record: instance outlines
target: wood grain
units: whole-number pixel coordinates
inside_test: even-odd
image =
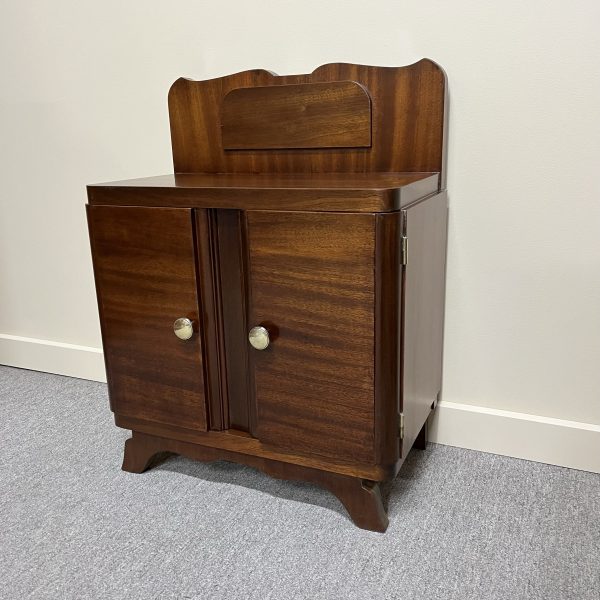
[[[444,117],[446,90],[445,74],[439,66],[430,60],[425,59],[409,66],[394,68],[338,63],[324,65],[307,75],[276,76],[265,70],[253,70],[206,81],[176,80],[169,93],[169,108],[174,165],[176,173],[298,173],[439,172],[444,178],[445,146]],[[290,151],[262,150],[226,151],[223,147],[220,134],[220,112],[224,97],[236,88],[325,83],[353,80],[368,89],[372,104],[372,140],[370,148]]]
[[[199,325],[192,215],[191,210],[88,206],[87,210],[109,388],[113,410],[123,415],[202,430],[207,428],[200,336],[196,333],[189,341],[177,339],[172,330],[174,320],[185,316]]]
[[[225,384],[225,362],[222,338],[223,321],[221,311],[221,286],[218,274],[218,250],[215,243],[216,231],[216,211],[212,210],[193,210],[195,221],[195,243],[198,280],[198,294],[202,325],[200,334],[203,342],[205,393],[207,399],[209,427],[213,430],[223,430],[229,427],[227,388]]]
[[[271,460],[299,465],[354,477],[376,481],[382,481],[392,478],[395,474],[394,469],[377,465],[365,464],[355,461],[346,462],[317,455],[305,455],[289,451],[279,451],[263,444],[250,434],[234,430],[204,432],[123,416],[115,413],[115,424],[122,428],[170,439],[174,439],[204,446],[219,448],[242,454],[247,454]]]
[[[272,344],[264,351],[250,350],[251,366],[255,382],[257,415],[257,438],[275,448],[373,464],[375,460],[374,435],[374,287],[375,219],[373,215],[339,215],[328,213],[249,212],[247,218],[250,293],[249,326],[263,325],[272,333]]]
[[[218,248],[218,272],[216,276],[220,280],[222,327],[225,371],[224,376],[227,390],[228,418],[230,427],[244,431],[252,431],[249,377],[247,337],[247,283],[246,279],[247,263],[243,212],[232,210],[217,210],[216,214],[217,230],[216,244]]]
[[[404,174],[396,173],[366,175],[350,174],[270,174],[255,175],[241,174],[179,174],[105,183],[88,186],[88,199],[91,204],[213,208],[218,209],[326,211],[347,212],[381,212],[397,210],[438,190],[439,174],[417,173]]]
[[[371,104],[367,91],[357,82],[343,82],[321,83],[241,88],[233,89],[224,96],[222,107],[222,147],[226,150],[366,147],[371,146]]]
[[[140,473],[154,465],[157,455],[180,454],[196,460],[205,461],[227,460],[248,465],[258,469],[273,477],[288,480],[303,480],[322,486],[338,497],[357,526],[371,531],[384,532],[388,525],[388,518],[383,506],[379,484],[372,481],[327,472],[289,463],[282,462],[248,454],[242,454],[221,448],[217,448],[192,444],[182,441],[157,437],[134,431],[132,437],[126,441],[123,465],[123,470],[136,473]]]

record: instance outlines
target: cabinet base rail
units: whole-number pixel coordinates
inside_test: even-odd
[[[383,504],[379,482],[343,475],[269,459],[167,438],[160,437],[133,431],[132,437],[125,442],[124,457],[122,470],[133,473],[141,473],[153,467],[170,454],[179,454],[199,461],[208,462],[223,460],[244,464],[256,468],[273,477],[281,479],[306,481],[323,487],[336,496],[346,509],[353,522],[360,528],[377,532],[386,532],[389,520]]]

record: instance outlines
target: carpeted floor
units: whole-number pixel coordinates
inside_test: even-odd
[[[201,464],[177,457],[140,476],[121,472],[122,445],[128,434],[113,425],[103,384],[0,366],[0,436],[0,598],[12,600],[27,598],[76,599],[287,599],[552,600],[598,600],[600,596],[600,475],[431,444],[426,452],[413,451],[391,489],[389,500],[390,525],[386,534],[369,533],[354,527],[333,495],[311,485],[274,480],[249,468],[226,463]]]

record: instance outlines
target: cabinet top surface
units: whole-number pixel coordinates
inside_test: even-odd
[[[439,173],[311,173],[286,174],[282,173],[272,174],[218,174],[206,173],[172,174],[94,184],[87,187],[126,188],[155,188],[242,189],[267,189],[304,190],[308,189],[337,190],[396,190],[425,180],[432,185],[430,194],[437,189],[437,181]]]
[[[192,208],[214,208],[246,210],[323,211],[348,212],[386,212],[398,210],[411,203],[438,191],[439,173],[321,173],[317,174],[176,174],[88,185],[88,199],[90,204]]]

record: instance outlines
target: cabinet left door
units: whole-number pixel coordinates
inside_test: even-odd
[[[193,212],[188,209],[101,206],[88,204],[87,211],[111,407],[116,414],[147,421],[205,431],[208,427],[204,383],[199,301],[196,268],[196,254]],[[177,318],[189,319],[193,325],[193,335],[185,341],[174,335],[173,324]]]

